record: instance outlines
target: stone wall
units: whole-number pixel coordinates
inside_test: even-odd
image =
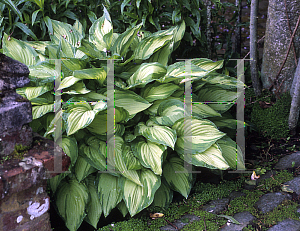
[[[69,157],[63,153],[62,149],[52,141],[45,138],[36,133],[33,133],[28,123],[32,121],[32,112],[31,103],[16,93],[16,89],[24,86],[30,82],[29,75],[29,70],[27,66],[0,53],[0,230],[19,231],[31,231],[35,230],[46,231],[51,230],[50,217],[48,211],[50,207],[50,199],[46,192],[48,179],[59,173],[49,173],[54,171],[54,153],[58,152],[62,153],[62,171],[67,171],[70,161]],[[16,147],[24,147],[22,155],[18,155]]]

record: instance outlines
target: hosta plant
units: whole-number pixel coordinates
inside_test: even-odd
[[[114,33],[109,13],[105,10],[103,16],[96,20],[89,30],[89,36],[85,36],[81,25],[77,20],[73,26],[62,22],[51,20],[53,31],[50,35],[51,41],[30,42],[17,40],[4,33],[3,40],[3,53],[29,66],[31,83],[27,86],[17,89],[18,93],[32,102],[33,121],[29,124],[35,131],[50,139],[54,139],[55,126],[62,117],[62,149],[71,159],[70,173],[63,173],[53,178],[49,182],[56,204],[57,209],[69,230],[77,230],[84,219],[96,228],[102,212],[106,218],[111,210],[117,206],[124,216],[128,213],[132,216],[151,205],[165,207],[172,201],[173,191],[177,191],[187,198],[194,183],[193,175],[185,167],[185,155],[190,156],[190,163],[194,166],[202,166],[212,169],[245,169],[240,149],[226,133],[227,129],[235,129],[237,121],[225,113],[234,103],[238,96],[236,90],[238,84],[244,84],[231,77],[214,72],[222,66],[222,61],[214,62],[208,59],[191,59],[192,74],[188,75],[185,71],[185,62],[179,62],[166,66],[171,54],[178,46],[185,31],[185,24],[181,21],[177,26],[154,33],[141,30],[142,24],[135,25],[121,34]],[[107,137],[107,74],[110,70],[107,66],[107,58],[115,58],[114,71],[115,136],[114,147],[108,146],[109,151],[115,151],[115,159],[106,159],[107,152],[106,144],[111,142]],[[186,109],[184,105],[184,85],[185,81],[192,81],[193,91],[192,118],[186,118]],[[62,78],[59,88],[63,103],[62,108],[55,116],[54,107],[53,77],[61,74]],[[57,73],[53,59],[61,59],[62,73]],[[115,165],[115,171],[103,172]],[[186,131],[188,125],[191,129]]]

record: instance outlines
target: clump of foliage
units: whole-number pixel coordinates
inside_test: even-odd
[[[287,92],[281,95],[279,99],[271,107],[265,108],[261,108],[259,101],[264,102],[270,103],[274,102],[275,95],[266,98],[262,98],[269,93],[266,92],[259,98],[255,100],[259,102],[254,103],[251,114],[251,122],[255,125],[258,130],[264,137],[268,137],[272,139],[277,139],[284,138],[288,137],[289,133],[288,122],[290,108],[291,100],[291,95]]]
[[[223,65],[222,61],[214,62],[208,59],[191,59],[192,75],[186,76],[186,62],[177,62],[168,66],[171,54],[179,45],[185,31],[185,22],[181,21],[176,26],[153,33],[142,30],[142,23],[129,28],[122,34],[114,33],[112,21],[105,7],[103,16],[93,22],[88,35],[84,33],[83,25],[77,20],[73,25],[54,20],[49,20],[54,33],[49,33],[51,41],[30,42],[17,40],[4,33],[2,43],[5,54],[29,66],[31,83],[27,86],[17,89],[17,93],[30,100],[33,106],[33,120],[30,124],[34,131],[50,139],[55,139],[55,127],[61,118],[62,149],[71,159],[70,173],[60,174],[49,181],[57,210],[70,230],[77,230],[84,219],[96,228],[102,212],[106,218],[113,208],[117,207],[124,216],[129,213],[131,217],[153,204],[168,207],[175,191],[187,198],[194,183],[193,175],[185,167],[184,157],[186,149],[191,158],[190,165],[215,169],[245,169],[241,151],[234,141],[226,135],[225,130],[235,129],[237,120],[221,116],[232,107],[237,97],[236,88],[243,83],[230,76],[216,73]],[[193,104],[192,117],[187,119],[184,103],[184,83],[191,80],[193,87],[193,100],[201,103]],[[61,76],[62,80],[56,88],[56,94],[61,91],[61,98],[65,103],[60,111],[54,114],[53,76]],[[114,113],[108,106],[114,98],[115,119],[114,129],[109,128],[108,120]],[[114,59],[114,79],[109,86],[111,67],[107,66],[109,60]],[[62,73],[58,73],[52,59],[61,60]],[[187,124],[191,126],[191,134],[185,134]],[[186,136],[192,138],[185,149]],[[107,137],[109,130],[115,137]],[[111,85],[115,85],[112,91],[107,90]],[[111,158],[109,153],[113,154],[115,158]]]

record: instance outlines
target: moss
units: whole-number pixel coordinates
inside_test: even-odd
[[[255,99],[256,103],[245,111],[249,113],[252,106],[251,117],[251,122],[255,125],[258,130],[263,136],[268,137],[272,139],[277,139],[284,138],[288,137],[289,133],[288,122],[289,113],[291,101],[291,97],[288,92],[281,95],[281,98],[274,103],[271,107],[263,109],[259,106],[259,101],[262,101],[270,103],[274,101],[275,96],[274,95],[264,98],[262,98],[270,93],[265,91],[260,98]],[[250,99],[251,93],[248,94],[248,100]]]

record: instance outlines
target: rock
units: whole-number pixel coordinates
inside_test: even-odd
[[[277,169],[281,169],[281,170],[285,169],[292,168],[292,162],[295,162],[294,168],[300,167],[300,152],[295,152],[295,153],[288,155],[280,159],[278,163],[276,164],[274,168]]]
[[[267,230],[270,231],[300,231],[300,221],[289,219],[285,219],[287,220],[284,220],[275,225],[269,229]]]
[[[224,210],[228,204],[230,200],[230,198],[221,198],[223,199],[214,200],[210,202],[206,205],[203,208],[204,211],[210,212],[216,214],[217,214]]]
[[[277,192],[275,193],[268,193],[264,195],[260,198],[258,202],[256,202],[255,207],[256,208],[263,213],[267,213],[271,211],[276,207],[283,201],[287,199],[291,199],[293,197],[289,194],[288,194],[281,192]]]
[[[231,223],[228,223],[228,225],[221,229],[219,230],[222,231],[242,231],[243,228],[247,226],[251,222],[256,219],[250,212],[246,211],[244,212],[238,213],[233,216],[237,221],[241,223],[240,225],[235,224]]]

